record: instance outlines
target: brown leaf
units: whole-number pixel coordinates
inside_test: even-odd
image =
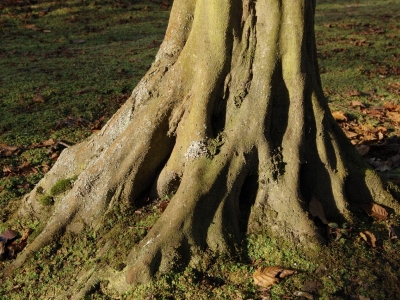
[[[324,210],[322,203],[313,196],[309,204],[309,210],[310,214],[314,217],[318,217],[324,224],[328,224],[329,223],[326,218]]]
[[[0,234],[0,241],[4,242],[6,244],[16,238],[19,234],[17,231],[9,229],[8,229],[4,231]]]
[[[382,172],[384,172],[388,171],[392,169],[392,162],[390,161],[385,161],[383,162],[382,162],[381,166],[377,167],[375,170]]]
[[[396,112],[386,112],[386,116],[392,121],[398,123],[400,123],[400,113]]]
[[[385,221],[388,223],[386,223],[388,230],[389,234],[389,238],[392,239],[397,239],[398,237],[394,229],[388,222],[389,221]]]
[[[355,147],[357,151],[358,151],[361,156],[363,156],[367,154],[369,152],[370,148],[369,146],[365,145],[358,145]]]
[[[26,24],[23,26],[27,29],[33,30],[36,31],[40,31],[41,29],[42,28],[37,28],[36,25],[32,24]]]
[[[21,149],[19,147],[15,146],[11,146],[4,144],[0,144],[0,157],[5,156],[18,155]]]
[[[2,170],[4,174],[11,173],[11,174],[19,172],[18,171],[18,169],[11,166],[4,166]]]
[[[373,141],[377,140],[377,135],[376,137],[375,133],[367,132],[365,132],[362,137],[362,140],[367,141]]]
[[[362,296],[363,295],[351,295],[350,299],[353,300],[371,300],[370,298]]]
[[[167,207],[169,203],[169,201],[165,201],[161,202],[158,206],[158,208],[160,212],[164,212]]]
[[[380,111],[384,111],[385,109],[385,107],[383,106],[371,106],[371,108],[370,106],[371,110]]]
[[[400,82],[393,82],[388,85],[388,90],[395,94],[400,95]]]
[[[353,132],[348,130],[343,130],[347,137],[347,138],[351,139],[359,136],[359,134]]]
[[[392,162],[390,161],[382,161],[378,159],[372,158],[371,158],[367,160],[368,163],[372,165],[375,169],[376,170],[382,172],[388,171],[392,169]]]
[[[28,238],[30,233],[30,229],[26,229],[21,238],[19,242],[13,242],[9,245],[7,247],[7,255],[9,259],[13,259],[26,247]]]
[[[31,229],[27,228],[29,229],[26,229],[22,235],[21,240],[20,238],[20,243],[26,243],[30,233],[31,233]]]
[[[385,137],[384,136],[382,132],[378,132],[378,139],[381,140]]]
[[[51,167],[50,166],[46,164],[42,164],[41,168],[42,166],[42,172],[47,173],[50,169]]]
[[[292,294],[294,294],[294,296],[299,297],[308,298],[306,299],[312,300],[314,299],[313,295],[307,292],[301,291],[296,291]]]
[[[383,164],[384,163],[380,160],[375,158],[370,158],[366,160],[368,163],[376,169],[381,167]]]
[[[56,142],[54,139],[50,138],[49,140],[44,141],[40,144],[43,144],[41,145],[45,147],[54,145]]]
[[[86,43],[85,42],[85,40],[83,39],[76,39],[78,40],[74,40],[73,43],[78,44]]]
[[[357,90],[351,90],[347,91],[344,95],[345,96],[352,97],[356,96],[360,96],[362,94]]]
[[[363,103],[359,101],[351,101],[351,106],[354,107],[360,107],[364,108],[365,107]]]
[[[396,110],[396,105],[391,102],[388,102],[384,103],[384,106],[387,110],[392,111]]]
[[[333,114],[332,115],[336,121],[347,121],[348,119],[345,114],[344,112],[340,111],[335,111],[331,113]]]
[[[44,103],[45,101],[44,97],[40,94],[36,94],[33,98],[33,102],[38,103]]]
[[[360,232],[360,235],[371,247],[375,248],[376,246],[376,238],[374,234],[368,231],[363,231],[365,232]]]
[[[76,94],[80,95],[83,94],[96,90],[92,87],[88,87],[86,88],[85,88],[77,92]]]
[[[283,268],[276,266],[271,266],[269,267],[262,268],[260,267],[254,272],[253,277],[255,284],[267,288],[278,283],[280,280],[296,272],[292,270],[287,270]]]
[[[396,154],[398,155],[393,156],[388,159],[392,164],[393,167],[399,167],[400,165],[400,154]]]
[[[359,208],[360,207],[365,210],[368,215],[378,220],[378,221],[382,221],[387,219],[388,213],[385,208],[375,203],[362,203],[364,204],[359,204]]]
[[[382,126],[379,126],[375,129],[378,131],[382,133],[383,134],[387,134],[388,130],[386,127]]]

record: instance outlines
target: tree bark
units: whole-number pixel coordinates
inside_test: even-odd
[[[156,272],[166,272],[180,265],[186,265],[195,259],[207,248],[216,253],[236,253],[244,233],[262,231],[274,236],[294,241],[305,247],[316,245],[321,239],[308,213],[308,204],[313,196],[322,201],[328,220],[353,220],[352,209],[355,204],[374,201],[400,211],[399,206],[383,181],[363,162],[332,117],[322,91],[318,68],[313,23],[315,0],[175,0],[165,38],[153,64],[127,101],[100,132],[87,140],[64,151],[53,168],[25,199],[20,213],[26,216],[39,216],[44,220],[50,215],[38,200],[42,193],[50,190],[58,180],[78,176],[71,190],[57,199],[45,228],[17,259],[12,266],[19,267],[29,255],[49,243],[59,234],[83,224],[98,230],[103,225],[110,210],[119,203],[127,210],[134,210],[141,195],[148,192],[152,198],[174,195],[169,205],[147,235],[131,252],[127,259],[127,266],[122,272],[126,286],[136,282],[148,282]]]

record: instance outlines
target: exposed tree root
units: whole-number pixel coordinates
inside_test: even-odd
[[[14,263],[14,267],[20,266],[29,254],[51,242],[55,236],[81,222],[95,229],[102,227],[109,210],[121,202],[126,209],[134,209],[140,195],[148,189],[154,198],[174,194],[170,204],[145,237],[129,254],[124,272],[127,285],[137,282],[148,282],[157,271],[162,273],[191,263],[207,248],[216,253],[237,254],[244,232],[267,230],[270,234],[298,242],[305,247],[316,245],[321,239],[308,215],[308,204],[313,196],[322,202],[329,220],[351,220],[354,204],[374,201],[389,206],[399,214],[400,208],[379,177],[363,162],[334,121],[322,93],[318,72],[312,19],[314,6],[311,0],[300,5],[297,1],[244,1],[241,9],[236,8],[238,1],[200,1],[176,0],[166,37],[154,64],[127,102],[97,135],[63,152],[55,166],[26,198],[20,214],[43,217],[38,188],[46,193],[58,180],[79,175],[71,190],[58,198],[46,227]],[[90,282],[98,280],[100,273],[92,278]],[[91,290],[89,282],[83,290]]]

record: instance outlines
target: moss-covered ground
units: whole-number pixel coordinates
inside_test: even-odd
[[[43,225],[37,220],[17,219],[14,214],[22,196],[30,190],[50,168],[63,147],[76,143],[100,128],[125,100],[152,62],[163,37],[168,20],[171,1],[161,0],[106,0],[30,1],[0,0],[0,227],[0,233],[8,227],[21,232],[28,227],[32,229],[31,240],[39,233]],[[299,290],[316,299],[398,299],[400,292],[400,243],[398,239],[390,239],[385,222],[378,222],[359,209],[350,236],[332,240],[320,250],[319,255],[303,252],[294,245],[289,245],[260,234],[247,236],[243,242],[247,254],[241,261],[234,261],[205,254],[203,260],[189,268],[157,278],[153,283],[132,288],[122,299],[295,299]],[[385,139],[396,139],[399,134],[397,122],[385,122],[371,114],[364,114],[357,106],[349,105],[350,101],[360,101],[367,107],[382,107],[387,101],[400,105],[400,14],[400,2],[387,0],[371,1],[318,0],[317,4],[316,25],[319,60],[324,90],[333,111],[342,111],[356,123],[374,126],[386,126]],[[127,216],[122,207],[116,207],[107,217],[107,223],[97,233],[87,228],[75,234],[71,231],[37,253],[12,277],[0,280],[0,299],[53,299],[78,282],[76,275],[96,267],[123,270],[127,253],[144,236],[163,210],[168,199],[153,201],[143,199],[141,207]],[[252,275],[258,266],[279,265],[298,272],[267,291],[261,291],[253,283]],[[88,299],[115,299],[119,297],[108,290],[106,281],[94,284]],[[377,237],[377,247],[371,247],[358,235],[367,229]],[[398,216],[389,216],[395,231],[400,234],[400,221]],[[10,262],[0,262],[0,271]]]

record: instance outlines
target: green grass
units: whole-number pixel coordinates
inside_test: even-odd
[[[152,1],[39,1],[34,5],[4,7],[0,14],[0,27],[2,34],[0,49],[0,144],[28,147],[33,144],[42,142],[51,138],[73,144],[87,137],[103,125],[129,96],[152,62],[164,35],[169,13]],[[19,156],[0,158],[0,217],[0,221],[4,221],[19,205],[13,203],[37,183],[43,175],[43,166],[51,166],[53,161],[44,148],[24,150]],[[24,174],[10,177],[1,170],[5,167],[17,167],[27,162],[37,169],[36,175]],[[20,188],[27,182],[26,188]]]
[[[400,51],[398,45],[400,22],[398,14],[394,13],[400,9],[400,4],[396,1],[356,1],[322,0],[317,3],[316,22],[317,43],[322,80],[325,92],[333,109],[347,107],[350,100],[360,100],[370,105],[381,105],[385,102],[399,103],[399,95],[390,91],[389,84],[400,80],[399,59]],[[358,97],[350,97],[345,94],[351,90],[358,90],[362,94]]]
[[[164,34],[168,12],[161,11],[153,4],[129,4],[133,1],[121,1],[125,6],[111,5],[115,2],[74,1],[52,2],[40,1],[38,5],[6,7],[2,11],[0,22],[2,29],[2,44],[0,52],[0,67],[2,71],[0,95],[1,100],[0,131],[0,142],[15,145],[27,145],[45,140],[50,136],[75,142],[89,135],[91,131],[87,123],[101,120],[101,124],[113,114],[130,93],[151,63]],[[65,130],[64,127],[74,127],[74,132]],[[66,117],[74,118],[71,122],[67,122]],[[78,118],[84,119],[79,123]]]
[[[0,158],[0,232],[9,227],[21,231],[27,227],[33,230],[30,240],[39,234],[44,225],[37,220],[14,219],[13,215],[19,206],[21,197],[37,183],[54,161],[50,147],[29,147],[52,138],[73,144],[88,136],[103,125],[125,100],[151,64],[164,35],[169,13],[161,8],[158,1],[99,0],[39,1],[35,5],[9,6],[0,9],[0,29],[2,36],[0,47],[0,144],[19,146],[21,151],[15,155]],[[243,243],[247,255],[236,261],[206,253],[201,261],[182,270],[156,278],[151,284],[135,287],[121,299],[275,299],[294,298],[293,293],[297,291],[307,291],[314,295],[314,299],[349,299],[362,296],[374,299],[397,299],[399,294],[400,241],[388,239],[385,224],[373,220],[360,211],[351,236],[331,242],[320,250],[319,256],[300,251],[294,244],[286,244],[261,234],[247,236]],[[400,82],[399,57],[400,2],[396,1],[367,1],[321,0],[317,2],[316,31],[322,82],[332,110],[342,110],[360,121],[370,124],[376,121],[349,106],[350,100],[359,100],[369,106],[380,105],[388,101],[399,103],[399,95],[389,84]],[[126,255],[144,236],[160,215],[156,203],[151,203],[128,215],[122,213],[124,209],[116,207],[107,215],[107,223],[97,231],[75,224],[75,229],[39,251],[11,278],[0,283],[0,299],[47,299],[64,293],[65,287],[79,285],[74,275],[95,268],[121,270],[124,266]],[[268,291],[260,291],[253,283],[252,274],[258,267],[277,265],[298,271]],[[106,282],[94,283],[91,295],[86,299],[115,299],[115,295],[108,290]],[[357,234],[365,229],[374,232],[378,239],[380,248],[371,248]],[[52,204],[54,195],[70,187],[70,179],[55,185],[64,188],[43,195],[43,203]],[[399,234],[400,217],[394,216],[391,220]],[[359,90],[360,96],[349,96],[350,90]],[[4,170],[15,170],[24,165],[28,167],[22,170],[9,172]],[[0,262],[0,269],[7,263]],[[396,135],[396,127],[390,128]]]

